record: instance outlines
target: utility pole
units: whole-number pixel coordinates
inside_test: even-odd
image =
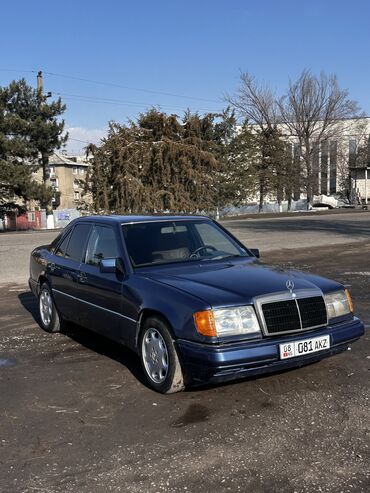
[[[37,75],[37,87],[38,95],[40,99],[40,101],[43,97],[43,78],[42,71],[39,71]]]
[[[51,97],[51,91],[44,95],[43,76],[41,69],[37,75],[37,83],[38,105],[40,111],[41,109],[41,105],[45,102],[48,97]],[[41,152],[41,159],[43,171],[43,181],[45,185],[48,182],[50,177],[49,164],[49,156],[46,154]],[[47,229],[54,229],[55,226],[53,212],[52,208],[52,204],[48,204],[46,212],[47,224]]]
[[[44,103],[46,99],[46,97],[43,92],[43,77],[41,69],[37,74],[37,86],[38,108],[40,112],[43,101]],[[43,155],[43,153],[41,153],[41,158],[43,170],[43,180],[44,184],[46,184],[49,178],[48,161],[48,157]]]

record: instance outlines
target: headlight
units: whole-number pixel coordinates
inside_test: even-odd
[[[200,334],[208,336],[216,336],[220,337],[238,335],[256,335],[260,334],[260,328],[253,306],[240,306],[242,307],[209,310],[195,313],[194,316],[195,326]]]
[[[353,306],[351,298],[349,291],[347,289],[341,290],[331,293],[324,295],[324,299],[326,304],[328,319],[339,317],[353,312]]]

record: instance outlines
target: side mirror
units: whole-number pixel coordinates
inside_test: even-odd
[[[259,249],[249,249],[249,250],[256,258],[260,258],[260,253]]]
[[[102,259],[100,263],[100,272],[105,273],[114,273],[119,272],[124,273],[124,268],[122,260],[119,258],[108,258],[106,259]]]

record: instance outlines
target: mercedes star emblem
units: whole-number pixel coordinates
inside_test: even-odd
[[[292,293],[294,288],[294,283],[293,281],[289,279],[288,281],[287,279],[286,285],[287,289]]]

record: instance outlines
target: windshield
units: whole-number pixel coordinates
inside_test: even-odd
[[[248,252],[213,222],[201,219],[194,220],[142,222],[122,225],[123,234],[128,252],[132,265],[136,267],[168,263],[197,261],[202,260],[215,260],[233,256],[248,256]]]

